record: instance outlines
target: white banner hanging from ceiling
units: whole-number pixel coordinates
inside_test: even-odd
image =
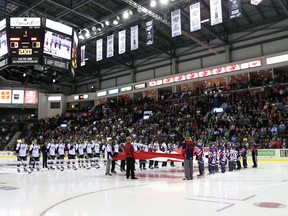
[[[131,40],[131,50],[135,50],[138,49],[139,45],[138,36],[138,25],[131,27],[131,38],[130,36]]]
[[[261,0],[251,0],[251,4],[253,5],[257,5],[263,1]]]
[[[85,57],[86,59],[85,54],[85,45],[81,46],[81,64],[79,65],[84,66],[85,66]]]
[[[98,41],[97,39],[96,46],[96,61],[101,61],[103,58],[103,39],[99,39]]]
[[[210,0],[210,11],[211,25],[215,25],[219,24],[223,22],[222,11],[222,5],[221,0]]]
[[[118,42],[119,54],[122,54],[126,52],[126,30],[121,30],[123,31],[118,32]]]
[[[234,18],[241,17],[242,13],[241,12],[241,0],[229,0],[229,13],[230,19]]]
[[[153,24],[153,20],[146,22],[146,45],[152,45],[154,42],[154,33]]]
[[[201,17],[200,2],[190,5],[190,30],[191,32],[196,31],[201,29]]]
[[[172,33],[172,37],[175,37],[181,35],[181,12],[179,8],[178,10],[172,11],[171,14],[171,23]]]
[[[108,36],[107,37],[107,58],[115,56],[114,55],[114,36],[113,34]]]

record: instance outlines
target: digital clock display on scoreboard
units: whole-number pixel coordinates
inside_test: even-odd
[[[9,53],[11,64],[17,65],[18,64],[25,64],[32,65],[41,63],[42,47],[42,37],[41,22],[41,18],[37,18],[27,17],[29,18],[21,17],[16,18],[10,18],[9,44]]]

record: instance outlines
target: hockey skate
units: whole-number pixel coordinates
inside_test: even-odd
[[[73,169],[76,170],[77,170],[77,168],[74,164],[73,166]]]
[[[17,172],[20,173],[21,169],[20,171],[20,168],[17,168]]]
[[[61,166],[60,169],[62,171],[64,171],[64,166]]]
[[[24,170],[24,172],[28,172],[30,175],[32,171],[28,168],[25,167]]]

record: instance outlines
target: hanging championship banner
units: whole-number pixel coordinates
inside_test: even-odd
[[[97,39],[96,46],[96,61],[101,61],[103,58],[103,39],[99,39],[98,41]]]
[[[114,55],[114,36],[113,34],[108,36],[107,37],[107,58],[115,56]]]
[[[253,5],[257,5],[263,1],[261,0],[251,0],[251,4]]]
[[[86,59],[85,54],[85,45],[81,46],[81,66],[85,66],[85,57]]]
[[[215,25],[219,24],[223,22],[222,11],[222,5],[221,0],[210,0],[210,11],[211,25]]]
[[[230,19],[240,17],[242,15],[241,10],[241,0],[229,0],[229,13]]]
[[[196,31],[201,29],[201,17],[200,6],[200,2],[190,5],[190,30],[191,32]]]
[[[154,33],[153,24],[153,20],[146,22],[146,45],[152,45],[154,41]]]
[[[171,14],[171,23],[172,33],[172,37],[175,37],[181,35],[181,13],[179,8],[178,10],[172,11]]]
[[[121,30],[123,31],[118,32],[118,42],[119,54],[122,54],[126,52],[126,30]]]
[[[130,36],[131,40],[131,50],[135,50],[138,49],[138,44],[139,46],[138,39],[138,25],[131,27],[131,38]]]

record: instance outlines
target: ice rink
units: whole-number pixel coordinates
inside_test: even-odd
[[[136,176],[138,180],[126,179],[125,173],[121,173],[117,166],[117,173],[110,176],[104,176],[105,171],[103,163],[100,169],[82,169],[75,171],[66,169],[62,172],[57,170],[51,171],[45,170],[29,174],[24,172],[16,173],[16,167],[11,165],[12,161],[1,162],[0,171],[0,216],[103,216],[167,216],[196,215],[259,216],[288,216],[288,162],[259,162],[259,168],[251,168],[251,161],[249,168],[223,174],[219,173],[201,178],[197,178],[198,171],[195,163],[194,179],[189,181],[183,181],[183,170],[179,162],[175,167],[171,167],[140,171],[137,164]]]

